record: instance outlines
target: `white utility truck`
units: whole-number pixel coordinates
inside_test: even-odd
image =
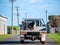
[[[25,18],[22,22],[21,26],[20,24],[21,31],[20,29],[20,34],[21,42],[24,42],[25,39],[29,39],[33,41],[37,39],[40,40],[41,43],[45,44],[46,40],[46,30],[47,32],[45,24],[42,18],[37,19],[33,18],[27,19]]]

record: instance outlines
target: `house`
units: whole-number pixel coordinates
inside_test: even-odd
[[[3,34],[7,34],[7,20],[9,20],[5,17],[0,15],[0,35]]]

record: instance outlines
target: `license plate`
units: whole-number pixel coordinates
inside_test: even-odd
[[[31,37],[31,35],[27,35],[27,37]]]

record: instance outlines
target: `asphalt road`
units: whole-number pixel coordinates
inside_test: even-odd
[[[5,41],[0,41],[0,45],[59,45],[53,41],[53,40],[48,37],[46,37],[46,43],[45,44],[41,44],[39,41],[39,40],[32,41],[30,40],[25,40],[24,43],[20,43],[20,37],[21,36],[18,35],[14,36],[10,38],[3,40]]]

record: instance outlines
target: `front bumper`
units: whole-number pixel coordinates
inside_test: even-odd
[[[21,35],[21,40],[22,38],[27,39],[32,39],[30,40],[40,39],[41,35],[40,36],[40,32],[27,32],[27,34]]]
[[[25,34],[21,35],[21,39],[25,39],[23,40],[28,39],[35,40],[36,39],[43,41],[47,40],[46,39],[46,34],[40,34],[40,32],[27,32],[27,34]],[[40,38],[41,38],[42,39],[40,39]]]

